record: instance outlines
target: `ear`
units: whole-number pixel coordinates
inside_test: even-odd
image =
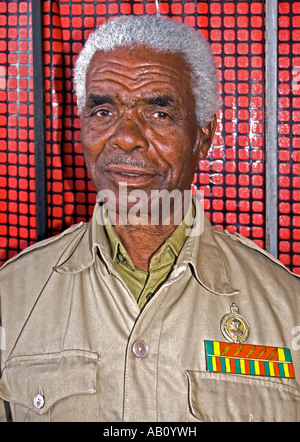
[[[217,119],[215,115],[213,119],[213,120],[205,126],[201,128],[200,129],[199,137],[198,142],[198,149],[200,145],[199,154],[200,159],[205,159],[211,146],[212,141],[216,128],[217,123]]]

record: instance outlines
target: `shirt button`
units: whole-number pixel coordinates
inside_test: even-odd
[[[121,262],[125,262],[126,260],[122,253],[118,253],[117,256],[118,260]]]
[[[154,293],[153,292],[149,292],[146,296],[146,297],[147,302],[151,301],[150,300],[154,295]]]
[[[44,397],[42,394],[38,394],[34,397],[33,401],[33,405],[34,403],[35,408],[40,409],[44,406],[45,402]]]
[[[149,352],[149,346],[142,340],[138,340],[134,342],[132,347],[132,351],[135,356],[139,358],[143,358],[147,356]]]

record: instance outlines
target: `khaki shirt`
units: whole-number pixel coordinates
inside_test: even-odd
[[[184,244],[171,275],[141,311],[134,297],[114,268],[104,229],[98,222],[98,205],[90,223],[74,226],[57,236],[34,245],[6,263],[0,270],[1,312],[1,324],[5,334],[5,349],[2,342],[0,397],[10,405],[13,421],[187,421],[300,421],[300,281],[280,263],[250,241],[240,236],[212,228],[201,207],[197,205],[198,220]],[[210,372],[206,361],[205,341],[227,342],[220,330],[221,319],[229,312],[233,302],[239,307],[239,312],[248,322],[250,330],[246,343],[255,346],[271,346],[290,349],[294,365],[295,379],[280,377]],[[201,235],[193,235],[199,225],[203,221],[204,229]]]

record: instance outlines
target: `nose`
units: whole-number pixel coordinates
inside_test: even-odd
[[[109,141],[112,147],[121,149],[125,151],[131,151],[137,149],[148,149],[148,141],[139,122],[134,120],[130,118],[126,118],[119,121],[117,126]]]

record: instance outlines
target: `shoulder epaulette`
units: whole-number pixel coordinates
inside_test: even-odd
[[[256,244],[255,242],[248,238],[236,232],[230,232],[226,230],[223,230],[214,228],[214,232],[224,234],[228,237],[229,237],[235,241],[237,241],[249,248],[253,249],[262,254],[275,263],[281,267],[294,276],[300,278],[300,275],[296,274],[291,271],[280,261],[272,255],[267,251]]]
[[[56,242],[63,237],[68,235],[78,230],[82,230],[82,228],[87,226],[87,223],[81,222],[80,223],[73,225],[66,229],[62,232],[56,235],[37,242],[36,243],[29,246],[22,251],[5,262],[0,269],[0,271],[9,264],[14,261],[15,261],[21,257],[35,250]]]

